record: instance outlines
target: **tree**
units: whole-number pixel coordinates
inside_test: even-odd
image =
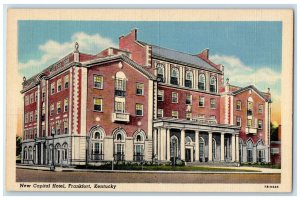
[[[270,140],[273,141],[278,141],[278,126],[274,126],[274,125],[271,121],[270,126]]]
[[[16,136],[16,156],[20,156],[22,149],[22,137],[18,136]]]

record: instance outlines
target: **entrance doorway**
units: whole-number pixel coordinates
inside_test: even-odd
[[[186,162],[191,162],[191,149],[187,148],[186,150],[185,148],[185,156]]]

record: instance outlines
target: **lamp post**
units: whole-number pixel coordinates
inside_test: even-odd
[[[52,128],[51,133],[53,143],[52,144],[52,162],[50,167],[50,171],[55,171],[55,167],[54,158],[55,158],[54,155],[54,137],[56,133],[55,128]]]

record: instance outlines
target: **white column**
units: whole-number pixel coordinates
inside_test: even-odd
[[[235,135],[235,139],[236,141],[235,140],[236,144],[236,162],[239,162],[239,135],[237,135],[239,134]]]
[[[161,143],[160,141],[161,145],[161,152],[160,150],[161,154],[161,160],[166,160],[166,130],[165,128],[161,128],[161,138],[160,136]]]
[[[158,132],[157,141],[158,145],[157,146],[157,159],[160,160],[161,160],[161,128],[158,128]]]
[[[231,156],[232,162],[235,162],[235,152],[236,154],[235,149],[235,136],[233,133],[232,135],[231,144],[232,142],[231,147],[232,147]]]
[[[183,128],[181,131],[181,136],[180,143],[181,147],[180,145],[181,149],[180,147],[181,156],[181,160],[185,160],[185,131]]]
[[[156,156],[157,156],[157,134],[158,130],[156,129],[154,129],[153,132],[153,155]]]
[[[36,143],[35,148],[35,164],[38,164],[38,146]]]
[[[195,131],[195,161],[199,161],[199,131]]]
[[[224,161],[224,133],[221,133],[221,161]]]
[[[166,134],[166,143],[167,149],[166,147],[167,152],[166,153],[167,157],[167,161],[171,160],[170,159],[170,129],[165,130],[167,131]]]
[[[208,161],[212,161],[212,132],[209,132],[209,139],[208,144],[209,148],[208,157]]]
[[[43,159],[44,161],[43,154],[44,148],[44,144],[42,141],[40,146],[41,148],[40,152],[41,150],[41,165],[43,165],[44,164]]]
[[[165,83],[170,84],[170,64],[167,64],[166,62],[165,67],[166,67],[165,70],[165,75],[164,73],[165,77],[164,76],[165,79]]]

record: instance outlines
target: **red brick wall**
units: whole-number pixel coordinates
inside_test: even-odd
[[[236,124],[236,117],[239,116],[241,117],[242,125],[240,133],[240,137],[245,141],[249,137],[253,139],[254,143],[256,143],[260,138],[264,140],[265,136],[265,113],[266,115],[265,111],[265,100],[260,97],[257,93],[252,90],[251,96],[250,93],[249,95],[249,90],[248,90],[234,96],[233,101],[233,108],[234,124]],[[256,129],[258,130],[256,135],[250,134],[246,135],[245,130],[245,128],[247,124],[247,101],[249,96],[250,96],[252,97],[253,101],[253,123],[255,123],[255,119],[259,119],[263,120],[262,127],[262,129]],[[241,111],[236,110],[236,104],[237,100],[241,100],[242,104],[242,108]],[[258,113],[258,108],[259,104],[263,104],[263,113]]]
[[[37,91],[37,87],[34,88],[23,94],[25,95],[23,97],[24,101],[24,119],[23,117],[24,127],[26,129],[32,129],[37,127],[38,126],[33,124],[37,123],[37,122],[35,118],[35,110],[37,110],[37,103],[35,97],[35,92]],[[28,96],[29,100],[29,104],[27,105],[25,105],[25,96]],[[34,103],[30,103],[30,95],[33,94]],[[33,120],[31,123],[30,120],[30,112],[33,112]],[[25,123],[25,114],[28,113],[28,121],[29,122]],[[32,135],[27,138],[28,139],[33,139],[34,137],[34,133],[32,130]],[[25,135],[22,136],[25,137]]]
[[[213,115],[216,116],[217,121],[219,122],[220,120],[220,96],[203,93],[199,92],[182,89],[179,89],[161,85],[159,85],[157,89],[164,90],[164,101],[158,101],[158,107],[159,109],[163,109],[164,115],[164,117],[171,117],[172,115],[172,110],[177,111],[178,111],[178,117],[182,119],[186,119],[186,111],[187,107],[186,102],[186,95],[191,93],[192,97],[192,117],[197,117],[198,114],[204,114],[206,118],[208,118]],[[172,103],[172,92],[177,92],[178,94],[178,103]],[[215,98],[216,100],[216,108],[211,110],[210,106],[210,98]],[[205,107],[199,107],[199,97],[201,96],[205,97]]]
[[[63,134],[63,119],[65,118],[69,118],[69,110],[68,112],[64,112],[64,99],[67,98],[68,98],[68,104],[70,107],[70,101],[69,97],[70,89],[70,75],[68,70],[60,75],[57,76],[53,78],[48,81],[48,125],[49,123],[48,130],[48,136],[52,135],[51,134],[51,125],[50,125],[53,121],[56,125],[56,121],[59,120],[61,120],[61,130],[60,134]],[[64,87],[64,76],[69,74],[69,86],[66,90]],[[60,79],[62,80],[62,88],[60,92],[57,92],[57,80]],[[55,92],[52,96],[51,93],[51,85],[54,81],[55,83]],[[59,113],[57,113],[57,102],[60,101],[61,103],[61,112]],[[54,113],[51,117],[50,114],[50,108],[51,104],[54,104]],[[67,117],[63,117],[63,115],[67,115]],[[58,117],[60,118],[58,119],[54,119]],[[67,108],[70,109],[70,108],[71,107]]]
[[[148,64],[149,63],[146,63],[147,54],[147,50],[146,47],[140,44],[136,41],[137,37],[136,34],[137,36],[136,30],[132,30],[129,34],[125,36],[121,36],[119,39],[119,48],[123,50],[128,51],[132,53],[132,60],[133,60],[139,64],[144,66]]]
[[[135,131],[139,128],[145,131],[147,135],[148,125],[148,79],[143,75],[130,66],[126,63],[122,62],[124,68],[120,69],[117,62],[93,67],[88,69],[88,89],[87,96],[88,94],[87,107],[87,134],[93,126],[98,125],[102,127],[105,131],[106,135],[112,135],[113,130],[119,127],[123,128],[126,132],[128,136],[132,136]],[[126,113],[130,113],[130,122],[128,123],[112,122],[112,114],[114,111],[114,77],[118,71],[122,71],[126,76],[128,80],[126,83]],[[103,75],[104,82],[103,89],[93,89],[93,74]],[[99,112],[93,111],[93,97],[98,97],[103,99],[103,112]],[[136,96],[136,82],[144,83],[144,96]],[[135,116],[135,108],[137,102],[143,104],[143,117],[139,117]],[[100,120],[98,123],[95,119],[99,116]],[[138,121],[142,121],[140,126],[137,125]],[[153,124],[149,124],[150,127]]]

